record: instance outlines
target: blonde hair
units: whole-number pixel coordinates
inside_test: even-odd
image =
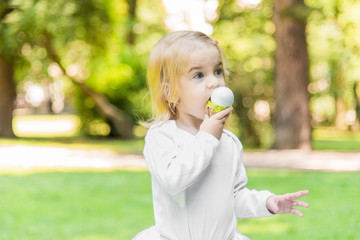
[[[225,56],[215,40],[203,33],[194,31],[177,31],[168,34],[157,42],[150,55],[147,73],[147,81],[150,92],[152,105],[153,109],[152,110],[153,117],[152,122],[158,123],[177,118],[177,114],[176,105],[179,101],[178,92],[178,85],[181,72],[186,65],[187,61],[195,49],[199,47],[199,43],[208,47],[211,46],[215,46],[220,53],[223,64],[223,68],[225,69]]]

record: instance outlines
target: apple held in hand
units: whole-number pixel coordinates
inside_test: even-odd
[[[217,87],[213,92],[210,99],[207,103],[206,108],[207,106],[210,110],[210,114],[212,115],[225,109],[229,107],[233,104],[234,100],[234,95],[232,91],[229,88],[225,87]]]

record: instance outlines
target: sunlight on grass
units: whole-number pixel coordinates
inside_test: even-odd
[[[349,151],[360,151],[360,131],[343,131],[332,128],[317,128],[319,129],[314,129],[313,134],[313,139],[312,143],[315,150],[326,150]]]
[[[27,116],[14,116],[13,123],[13,129],[16,136],[21,137],[69,137],[77,135],[80,127],[81,122],[79,117],[75,115],[31,115]]]
[[[107,148],[122,153],[130,153],[141,154],[144,144],[143,137],[146,133],[146,129],[139,126],[134,127],[134,133],[138,138],[127,141],[103,137],[91,137],[93,138],[79,136],[79,131],[81,124],[80,118],[75,115],[30,115],[28,116],[15,116],[13,122],[14,131],[18,139],[0,139],[0,144],[16,144],[74,148],[78,149]],[[358,151],[360,151],[360,131],[343,131],[328,127],[321,127],[313,130],[313,137],[312,144],[314,150]],[[249,151],[249,148],[244,149]]]
[[[115,239],[106,235],[102,235],[96,234],[97,235],[92,234],[92,235],[76,237],[74,240],[112,240]]]
[[[257,219],[254,221],[248,221],[244,223],[242,223],[239,219],[238,229],[245,234],[252,234],[256,233],[261,232],[265,234],[267,233],[272,234],[277,233],[275,234],[287,232],[291,229],[291,225],[289,223],[281,222],[274,222],[274,219],[270,218],[259,218],[261,219]]]
[[[360,131],[346,131],[338,130],[334,128],[318,128],[313,130],[313,139],[320,140],[353,140],[360,141]]]
[[[100,137],[91,137],[79,136],[79,131],[81,124],[80,118],[75,115],[29,115],[27,116],[15,116],[13,120],[13,125],[14,133],[19,138],[7,139],[0,139],[0,145],[20,145],[33,146],[56,147],[62,147],[73,149],[106,149],[115,151],[122,154],[141,154],[144,145],[144,141],[142,137],[129,140],[123,140],[114,138]],[[136,131],[144,131],[143,129],[137,128]]]

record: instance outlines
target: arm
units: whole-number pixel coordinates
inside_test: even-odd
[[[242,157],[243,153],[242,148],[239,141],[240,148],[239,150],[240,154],[240,158],[237,164],[237,170],[235,178],[234,193],[235,213],[238,218],[256,218],[272,216],[273,214],[267,209],[266,205],[266,201],[269,197],[273,195],[270,191],[264,191],[250,190],[245,187],[247,183],[248,179],[246,173],[245,168],[242,161]]]
[[[149,170],[165,190],[170,194],[175,195],[185,190],[195,182],[198,177],[209,164],[219,142],[213,135],[200,131],[190,142],[186,142],[183,146],[177,146],[174,139],[174,129],[153,129],[155,130],[150,130],[145,140],[144,154]]]
[[[168,193],[175,195],[183,191],[193,184],[206,167],[210,164],[211,159],[214,154],[219,142],[225,122],[229,115],[232,109],[228,108],[210,117],[208,114],[205,115],[199,131],[191,141],[187,142],[182,147],[176,146],[176,140],[177,136],[176,129],[170,127],[166,129],[155,129],[148,134],[145,140],[144,155],[151,173]]]

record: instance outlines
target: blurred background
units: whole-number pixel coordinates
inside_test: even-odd
[[[0,0],[0,240],[59,239],[93,240],[130,239],[140,230],[153,225],[150,177],[141,162],[138,168],[127,169],[100,164],[105,159],[122,162],[125,156],[141,156],[146,129],[138,123],[151,119],[151,104],[146,82],[146,69],[149,54],[155,43],[168,32],[187,29],[201,31],[216,39],[226,55],[229,74],[227,85],[234,91],[235,100],[228,128],[238,136],[247,151],[267,154],[292,149],[292,155],[299,155],[302,150],[344,152],[359,160],[360,143],[360,0],[350,0],[147,0]],[[304,210],[305,215],[302,219],[283,215],[267,219],[241,221],[238,228],[254,239],[359,239],[360,215],[358,204],[360,184],[359,172],[321,172],[287,169],[255,169],[249,168],[249,188],[268,189],[279,194],[308,188],[311,194],[303,199],[310,202],[311,208]],[[46,169],[40,167],[48,160],[58,161]],[[92,161],[99,163],[94,168],[86,164]]]
[[[74,136],[130,139],[144,136],[146,131],[137,122],[151,118],[151,108],[146,83],[146,70],[148,55],[155,43],[169,31],[184,29],[198,30],[207,33],[217,40],[227,56],[227,67],[230,73],[228,84],[235,92],[236,100],[230,127],[239,137],[246,146],[254,148],[309,148],[312,139],[316,139],[319,134],[325,138],[329,135],[348,135],[359,131],[360,104],[359,67],[360,57],[359,53],[360,39],[358,35],[360,24],[358,13],[360,8],[358,1],[294,1],[293,5],[285,6],[281,1],[265,0],[229,0],[225,1],[209,0],[184,1],[170,0],[159,1],[141,0],[46,1],[20,1],[2,0],[0,6],[1,27],[0,32],[0,137]]]

